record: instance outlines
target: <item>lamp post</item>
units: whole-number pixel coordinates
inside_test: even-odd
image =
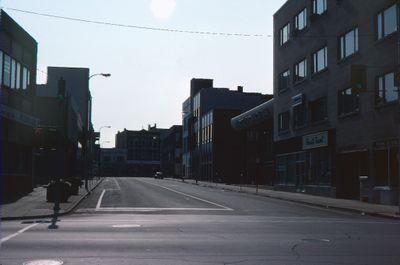
[[[88,141],[91,140],[88,136],[90,130],[91,118],[91,97],[90,90],[88,87],[88,94],[87,101],[88,99],[87,112],[87,124],[85,124],[84,139],[84,145],[82,146],[84,162],[83,170],[83,174],[85,179],[85,188],[88,192],[89,189],[88,184],[88,162],[89,158],[88,151]],[[97,74],[93,74],[88,77],[88,81],[89,83],[90,79],[96,76],[110,77],[112,75],[109,73],[95,73]]]
[[[100,176],[101,178],[102,176],[101,160],[102,156],[102,144],[104,141],[102,143],[101,140],[101,130],[105,128],[111,128],[111,126],[107,125],[103,126],[102,125],[99,129],[99,141],[100,147],[98,161],[98,165]],[[109,141],[105,141],[107,142],[109,143]]]

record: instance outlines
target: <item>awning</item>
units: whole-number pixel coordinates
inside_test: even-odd
[[[270,99],[270,100],[233,118],[231,120],[231,125],[234,129],[239,130],[241,130],[249,128],[260,124],[271,119],[273,119],[273,99]]]

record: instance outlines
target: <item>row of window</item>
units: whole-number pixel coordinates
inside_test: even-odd
[[[296,31],[300,31],[306,28],[308,24],[307,9],[308,8],[305,8],[299,12],[294,18],[294,28]],[[327,11],[327,0],[312,0],[312,16],[316,16],[321,15]],[[280,33],[280,43],[281,47],[283,45],[289,41],[291,37],[291,24],[289,21],[286,25],[281,28]]]
[[[311,69],[312,75],[322,71],[328,67],[328,51],[326,46],[312,54],[312,62]],[[308,72],[308,65],[307,58],[305,58],[300,61],[294,65],[294,72],[293,83],[297,83],[307,78]],[[279,92],[283,91],[289,88],[290,84],[290,79],[291,75],[290,73],[290,69],[287,69],[279,74],[279,81],[278,88]]]
[[[358,28],[354,28],[346,33],[339,37],[339,59],[342,60],[356,53],[359,49],[359,45]],[[328,67],[328,50],[327,45],[312,54],[312,58],[311,71],[313,75],[320,72]],[[294,83],[301,81],[307,78],[307,71],[308,67],[306,57],[299,62],[294,65],[294,77],[293,79]],[[279,92],[283,91],[289,88],[290,84],[290,71],[291,70],[287,69],[279,74],[279,81],[278,88]]]
[[[326,97],[324,97],[308,103],[308,110],[305,102],[297,105],[292,108],[293,121],[293,129],[301,128],[306,126],[308,122],[312,123],[316,123],[327,119],[327,102]],[[399,100],[399,88],[395,86],[395,72],[391,72],[377,77],[376,104],[379,105],[394,102]],[[338,115],[340,116],[348,114],[359,110],[359,94],[353,92],[352,88],[348,88],[338,92]],[[290,122],[290,111],[286,111],[278,115],[278,128],[279,132],[285,132],[289,130]]]
[[[382,39],[392,34],[397,31],[399,26],[398,23],[399,9],[397,4],[395,4],[377,14],[376,19],[376,36],[377,40]],[[294,18],[294,22],[293,22],[295,31],[300,31],[305,29],[308,25],[307,8],[303,8]],[[281,28],[279,34],[279,41],[281,47],[290,40],[292,36],[291,27],[291,23],[289,22]],[[313,11],[311,16],[317,16],[321,15],[327,11],[327,0],[313,0]],[[351,43],[352,36],[348,36],[347,40],[350,41],[347,43],[350,50],[355,48],[353,43]],[[354,34],[358,34],[358,32]]]
[[[0,85],[13,89],[23,89],[23,90],[27,89],[30,83],[30,72],[27,67],[24,66],[13,58],[0,50]]]

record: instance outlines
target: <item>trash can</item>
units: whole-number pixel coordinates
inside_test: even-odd
[[[360,190],[360,201],[367,202],[369,202],[370,192],[370,190],[368,176],[359,176]]]

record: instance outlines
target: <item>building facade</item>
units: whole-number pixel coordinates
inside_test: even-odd
[[[164,134],[161,139],[161,170],[165,176],[176,178],[182,178],[182,125],[174,125],[169,129]]]
[[[32,162],[33,153],[32,152],[34,130],[38,122],[33,113],[33,97],[35,92],[37,61],[37,42],[1,8],[0,15],[0,149],[0,170],[2,199],[14,198],[31,191],[33,187]]]
[[[127,160],[126,149],[110,148],[102,148],[100,152],[99,169],[99,175],[103,177],[106,176],[115,177],[126,176],[126,162]]]
[[[90,163],[89,154],[88,150],[90,149],[89,133],[92,127],[90,118],[91,116],[91,100],[89,88],[89,68],[58,67],[48,67],[47,72],[48,76],[46,84],[37,86],[35,102],[35,113],[39,120],[39,128],[44,131],[52,130],[58,139],[57,142],[47,148],[38,145],[36,152],[36,175],[38,181],[47,183],[51,179],[57,177],[65,178],[74,177],[80,177],[85,180],[90,171],[89,167]],[[47,162],[52,160],[52,164]]]
[[[152,126],[148,125],[148,130],[133,131],[124,129],[125,130],[116,134],[116,148],[121,149],[126,149],[126,172],[127,176],[142,177],[152,177],[155,173],[161,169],[161,139],[167,130],[168,129],[161,129],[156,127],[156,125]]]
[[[275,178],[275,167],[273,141],[273,99],[268,101],[231,119],[231,124],[234,129],[240,132],[240,139],[239,143],[241,143],[240,152],[241,161],[240,166],[240,171],[246,183],[273,186]]]
[[[399,134],[399,122],[396,118],[399,112],[399,102],[398,85],[395,80],[399,70],[399,48],[397,44],[399,37],[399,6],[397,1],[391,0],[374,1],[348,0],[333,1],[327,0],[296,1],[288,0],[274,16],[274,139],[275,143],[277,184],[281,188],[344,198],[357,199],[362,195],[364,200],[380,203],[391,204],[396,203],[399,180],[398,160]],[[366,176],[367,180],[361,190],[359,176]]]
[[[273,96],[256,93],[244,93],[242,87],[238,87],[236,91],[225,88],[217,88],[213,87],[213,80],[209,79],[191,79],[190,97],[183,104],[183,173],[185,178],[192,178],[202,180],[221,181],[233,183],[239,183],[241,178],[239,170],[235,170],[234,166],[239,164],[233,162],[239,159],[239,154],[240,150],[238,149],[239,133],[233,130],[230,124],[230,120],[244,111],[248,110],[268,100]]]

